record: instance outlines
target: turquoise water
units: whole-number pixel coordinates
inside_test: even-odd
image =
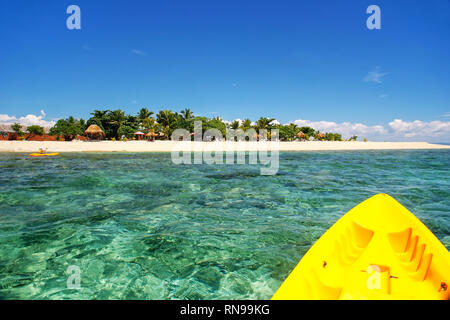
[[[258,166],[242,165],[172,165],[169,154],[161,153],[66,154],[53,158],[33,159],[24,154],[0,154],[0,298],[11,299],[269,299],[309,247],[340,217],[358,203],[377,193],[383,192],[391,194],[423,221],[449,249],[450,246],[450,151],[367,151],[361,152],[314,152],[280,153],[280,172],[275,176],[260,176]],[[81,289],[66,289],[67,269],[72,264],[81,269]]]

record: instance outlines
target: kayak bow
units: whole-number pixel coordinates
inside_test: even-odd
[[[424,299],[450,299],[449,291],[447,287],[450,283],[450,253],[423,223],[393,198],[385,194],[378,194],[358,205],[341,218],[312,246],[284,282],[272,298],[276,300],[329,299],[399,299],[403,300]]]

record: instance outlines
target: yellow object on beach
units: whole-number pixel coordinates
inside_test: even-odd
[[[378,194],[356,206],[336,222],[309,250],[271,299],[280,300],[329,299],[400,299],[404,300],[425,299],[449,299],[450,271],[450,253],[423,223],[398,202],[387,194]]]
[[[33,153],[29,155],[32,157],[39,157],[52,156],[56,156],[60,154],[58,153]]]

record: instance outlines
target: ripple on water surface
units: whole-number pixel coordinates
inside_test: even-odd
[[[274,176],[260,176],[258,167],[245,165],[172,165],[169,153],[64,154],[56,158],[32,159],[22,154],[0,154],[0,298],[9,299],[245,299],[269,299],[309,247],[340,217],[358,203],[377,193],[384,192],[392,195],[423,221],[449,249],[450,241],[450,151],[366,151],[362,152],[314,152],[280,153],[280,172]],[[72,264],[81,269],[81,290],[66,289],[67,269]]]

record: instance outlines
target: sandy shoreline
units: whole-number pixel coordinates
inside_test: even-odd
[[[268,150],[291,151],[327,151],[350,150],[405,150],[434,149],[450,149],[450,146],[446,145],[431,144],[424,142],[362,142],[358,141],[344,142],[315,141],[301,142],[279,142],[271,143],[243,142],[183,142],[161,141],[150,142],[144,141],[129,141],[125,142],[117,141],[86,142],[80,141],[65,142],[59,141],[0,141],[0,152],[35,152],[40,148],[47,148],[48,152],[170,152],[175,150],[184,151],[245,151]]]

